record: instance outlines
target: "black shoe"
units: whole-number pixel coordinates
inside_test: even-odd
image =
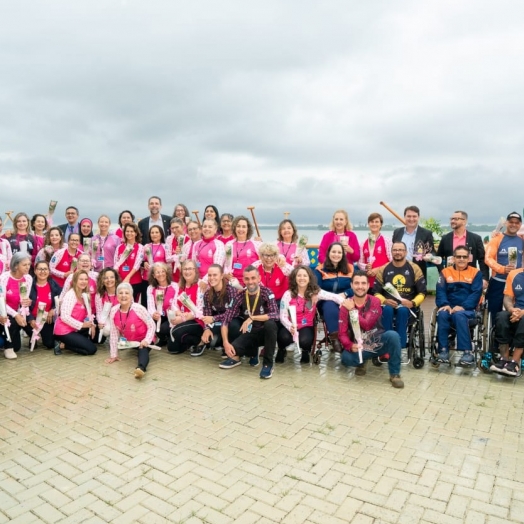
[[[309,351],[302,351],[302,353],[300,361],[301,363],[305,363],[309,364],[310,362],[310,356]]]
[[[198,344],[200,345],[192,346],[191,349],[191,356],[193,357],[197,357],[201,356],[204,352],[206,346],[204,345],[206,344]]]
[[[286,350],[284,349],[278,349],[277,354],[275,360],[275,362],[280,363],[284,363],[286,355]]]
[[[60,348],[60,344],[58,343],[57,343],[54,348],[54,355],[62,355],[62,352]]]

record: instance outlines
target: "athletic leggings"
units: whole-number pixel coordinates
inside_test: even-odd
[[[97,352],[97,348],[93,341],[89,338],[89,330],[85,328],[79,331],[70,333],[65,335],[55,335],[55,338],[64,344],[65,349],[69,350],[81,355],[93,355]]]
[[[191,345],[196,345],[200,342],[203,331],[202,326],[194,320],[190,320],[179,324],[171,329],[171,335],[168,341],[168,351],[171,353],[181,353],[187,350]]]

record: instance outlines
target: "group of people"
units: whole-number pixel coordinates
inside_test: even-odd
[[[150,350],[164,346],[171,355],[187,352],[197,358],[208,348],[223,348],[222,370],[240,366],[245,355],[253,367],[262,359],[260,378],[269,379],[273,374],[274,362],[283,363],[289,350],[300,349],[302,363],[308,363],[312,352],[317,308],[323,318],[332,348],[341,354],[342,365],[355,366],[357,376],[366,374],[365,362],[371,357],[387,355],[391,385],[403,388],[400,370],[402,358],[406,358],[407,327],[411,313],[417,310],[426,296],[426,264],[433,261],[442,271],[437,288],[439,311],[439,358],[447,359],[446,325],[455,327],[463,363],[468,363],[472,343],[468,347],[461,323],[477,305],[492,268],[488,294],[506,294],[503,280],[513,283],[513,306],[505,299],[500,301],[511,314],[508,321],[512,329],[523,297],[514,292],[521,281],[506,268],[522,268],[522,244],[510,239],[518,213],[508,215],[506,233],[492,237],[485,256],[482,238],[466,230],[467,214],[458,210],[451,219],[452,232],[443,237],[436,253],[431,232],[419,226],[420,210],[412,205],[404,210],[405,227],[395,230],[392,241],[381,233],[384,218],[377,212],[368,217],[370,234],[360,245],[345,210],[336,210],[318,249],[319,264],[311,269],[305,239],[299,236],[294,222],[286,218],[279,224],[276,241],[263,242],[246,216],[220,215],[215,205],[205,207],[202,222],[191,219],[187,206],[178,203],[171,216],[161,214],[162,200],[155,195],[148,200],[149,215],[136,223],[134,214],[126,209],[119,214],[117,230],[112,231],[109,215],[99,216],[95,235],[91,219],[80,219],[77,207],[66,208],[66,223],[53,227],[49,216],[18,213],[13,220],[13,230],[0,238],[0,335],[5,357],[13,360],[21,347],[21,331],[27,332],[32,347],[38,342],[60,355],[64,349],[88,356],[97,352],[97,345],[109,339],[110,354],[107,363],[119,361],[119,349],[136,348],[139,355],[134,377],[142,379],[148,367]],[[502,252],[517,246],[517,259],[502,259]]]

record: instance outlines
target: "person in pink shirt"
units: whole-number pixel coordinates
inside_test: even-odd
[[[225,275],[230,282],[235,278],[241,286],[244,286],[243,275],[244,269],[249,266],[254,264],[259,258],[258,250],[261,242],[257,240],[250,240],[253,234],[253,227],[248,219],[244,216],[236,216],[233,222],[232,228],[235,240],[228,242],[225,248],[226,252]]]
[[[278,332],[277,341],[279,348],[296,348],[293,344],[298,331],[298,347],[301,351],[301,363],[310,363],[310,355],[313,351],[314,331],[315,318],[318,300],[330,300],[339,305],[345,300],[339,295],[322,290],[318,285],[311,269],[307,266],[299,266],[292,271],[289,280],[289,290],[284,293],[280,306],[280,319],[281,325]],[[295,306],[297,326],[293,324],[289,311],[290,306]]]
[[[189,241],[185,242],[182,249],[182,253],[179,259],[179,265],[185,260],[192,259],[193,254],[194,246],[201,238],[201,226],[197,223],[199,222],[191,221],[187,224],[187,232],[189,237]]]
[[[26,252],[17,252],[12,257],[10,263],[10,271],[0,274],[0,294],[5,298],[7,316],[0,317],[0,324],[7,327],[9,331],[11,340],[6,339],[4,347],[4,356],[8,359],[17,359],[16,353],[21,349],[21,329],[30,335],[31,331],[29,324],[28,326],[27,318],[30,314],[31,301],[29,295],[32,285],[33,280],[29,273],[31,266],[31,255]],[[25,299],[23,289],[27,294]]]
[[[122,241],[116,234],[110,233],[111,219],[106,215],[101,215],[98,220],[98,225],[99,233],[95,234],[91,239],[91,250],[93,261],[93,267],[95,271],[100,272],[104,268],[113,266],[115,251]]]
[[[135,219],[135,215],[129,210],[123,210],[119,215],[118,220],[119,228],[115,231],[115,235],[121,239],[121,241],[124,241],[123,228],[125,224],[129,223],[133,223]]]
[[[191,220],[191,216],[189,210],[186,205],[180,203],[175,206],[172,217],[175,218],[179,218],[182,222],[184,225],[184,232],[187,232],[187,225]]]
[[[141,235],[137,225],[134,223],[125,223],[123,231],[125,242],[119,245],[115,253],[114,265],[113,266],[118,273],[122,281],[132,284],[134,292],[135,301],[138,301],[141,291],[141,286],[142,280],[140,270],[144,254],[144,248],[140,243],[141,239]]]
[[[45,261],[49,262],[57,251],[63,248],[67,248],[67,244],[63,243],[63,233],[61,229],[56,226],[52,226],[46,233],[43,246],[38,252],[35,258],[35,263],[41,261]]]
[[[8,241],[4,238],[0,237],[0,274],[4,272],[9,270],[9,264],[12,256],[12,252],[11,247]],[[0,217],[0,233],[1,235],[3,224],[2,219]]]
[[[151,316],[145,308],[139,304],[133,302],[133,295],[134,291],[132,287],[129,283],[123,282],[117,288],[117,295],[119,304],[112,309],[110,315],[110,322],[111,326],[110,337],[110,357],[104,362],[111,364],[120,360],[118,354],[119,346],[125,346],[131,343],[132,346],[136,345],[138,349],[138,362],[134,373],[135,379],[142,379],[146,372],[149,361],[149,354],[155,334],[155,323]]]
[[[392,261],[391,249],[392,243],[390,237],[384,237],[381,233],[381,228],[383,224],[383,218],[381,214],[377,213],[371,213],[368,218],[368,226],[370,231],[366,240],[362,243],[360,259],[358,265],[360,270],[366,271],[369,279],[370,288],[372,289],[374,282],[374,278],[376,274],[376,269]]]
[[[170,226],[170,236],[169,234],[165,241],[167,262],[170,263],[173,271],[173,279],[178,283],[179,275],[180,262],[179,258],[182,252],[183,245],[190,240],[188,235],[185,232],[185,223],[179,218],[175,217],[171,219]],[[175,277],[175,272],[177,273]]]
[[[31,220],[31,227],[33,231],[34,241],[33,251],[32,255],[33,265],[35,262],[36,256],[44,244],[45,237],[45,233],[48,228],[48,224],[47,220],[45,216],[41,214],[34,214]]]
[[[169,312],[174,314],[175,305],[178,297],[179,289],[177,284],[172,281],[172,274],[171,267],[164,263],[157,262],[153,264],[149,277],[149,285],[147,289],[147,310],[157,325],[157,331],[159,339],[158,346],[165,346],[170,332]]]
[[[81,255],[83,251],[79,246],[80,242],[80,235],[77,233],[71,233],[69,236],[67,248],[60,249],[52,256],[50,263],[51,276],[60,287],[63,287],[68,276],[72,274],[75,271],[79,256]]]
[[[39,336],[45,348],[52,349],[55,347],[54,333],[55,299],[60,297],[60,288],[50,276],[49,265],[47,261],[40,261],[35,264],[35,275],[29,297],[31,301],[30,315],[26,318],[31,328],[31,334],[37,326],[36,321],[39,304],[44,303],[47,314],[47,318],[39,334]]]
[[[276,243],[280,253],[285,259],[286,263],[294,267],[301,265],[309,265],[310,262],[307,250],[299,248],[298,243],[298,232],[294,222],[288,219],[284,219],[279,225],[278,230],[278,239]]]
[[[78,258],[78,261],[76,271],[82,270],[88,272],[89,280],[88,292],[90,296],[92,308],[95,309],[95,298],[97,287],[98,273],[92,270],[92,263],[90,255],[86,253],[82,253]],[[74,273],[67,277],[60,295],[60,299],[62,300],[71,287]]]
[[[13,231],[8,233],[3,236],[10,243],[12,252],[13,254],[20,251],[23,252],[27,252],[32,256],[35,244],[35,238],[31,232],[29,216],[24,211],[16,214],[13,220]]]
[[[66,294],[61,303],[59,316],[55,323],[55,327],[54,331],[55,337],[60,343],[59,347],[55,348],[55,355],[60,355],[63,348],[81,355],[95,355],[97,348],[93,340],[95,338],[96,330],[94,320],[94,312],[90,315],[85,303],[83,294],[89,294],[89,277],[87,272],[83,270],[78,270],[73,276],[71,289]]]
[[[142,276],[141,299],[141,304],[147,308],[148,304],[147,295],[147,291],[149,284],[150,269],[154,263],[167,263],[168,251],[165,241],[163,227],[154,224],[149,231],[149,235],[151,242],[144,246],[144,259],[142,265]]]
[[[196,262],[199,272],[200,278],[207,280],[207,273],[209,268],[212,264],[216,264],[223,266],[225,262],[225,251],[224,244],[216,238],[217,230],[217,222],[213,219],[205,219],[202,224],[202,239],[195,244],[192,255],[192,259]]]
[[[192,346],[198,345],[204,330],[204,323],[201,319],[203,315],[203,293],[201,289],[202,280],[199,280],[198,268],[193,260],[185,260],[182,265],[178,299],[175,303],[175,312],[174,316],[171,320],[171,335],[168,341],[168,351],[172,354],[179,354],[184,352]],[[181,294],[186,294],[196,308],[193,312],[182,300]]]
[[[95,305],[97,328],[103,332],[103,336],[101,342],[105,342],[105,337],[109,335],[109,330],[107,325],[109,318],[109,314],[112,308],[113,307],[118,304],[116,293],[116,287],[121,283],[119,275],[114,268],[105,268],[100,273],[97,280],[97,288],[95,298]]]
[[[323,235],[319,248],[318,258],[321,263],[325,261],[327,251],[330,245],[335,242],[339,242],[343,245],[348,263],[352,265],[360,260],[360,249],[357,237],[352,230],[352,226],[347,213],[345,210],[337,210],[334,214],[330,226],[330,230]]]
[[[220,221],[221,233],[217,236],[218,240],[219,240],[225,244],[230,241],[234,240],[234,236],[232,230],[232,224],[235,216],[229,213],[225,213],[221,215]]]

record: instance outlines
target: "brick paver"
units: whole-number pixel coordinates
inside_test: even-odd
[[[103,346],[95,357],[59,356],[38,348],[33,354],[24,347],[16,361],[0,360],[2,379],[0,441],[0,522],[80,522],[153,523],[157,522],[214,523],[400,523],[523,522],[524,507],[522,387],[520,381],[452,368],[414,370],[411,366],[402,370],[406,388],[398,391],[389,386],[387,368],[369,366],[367,376],[359,378],[341,366],[339,358],[325,354],[320,365],[303,366],[291,358],[277,366],[272,380],[262,381],[247,363],[231,371],[219,370],[219,352],[208,352],[199,358],[153,351],[149,372],[141,382],[132,378],[136,354],[124,351],[121,362],[106,366],[107,349]],[[428,329],[431,304],[425,306]]]

